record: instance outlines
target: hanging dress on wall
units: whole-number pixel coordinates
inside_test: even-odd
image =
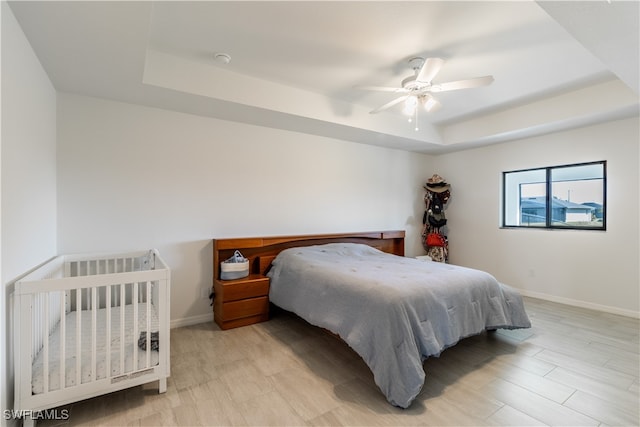
[[[441,176],[434,174],[427,182],[424,186],[426,190],[425,199],[425,212],[423,216],[423,227],[422,240],[428,256],[434,261],[441,262],[448,262],[448,240],[446,234],[446,228],[447,220],[445,216],[445,208],[450,196],[450,185]]]

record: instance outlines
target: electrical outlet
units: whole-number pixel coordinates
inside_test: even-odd
[[[201,298],[206,299],[208,299],[209,298],[210,290],[208,287],[204,286],[202,287],[201,288],[201,295],[200,293]]]

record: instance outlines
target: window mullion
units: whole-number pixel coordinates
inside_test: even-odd
[[[551,168],[546,168],[546,227],[549,228],[552,226],[552,203],[551,172]]]

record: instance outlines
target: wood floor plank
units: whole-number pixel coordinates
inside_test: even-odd
[[[558,403],[562,403],[568,399],[576,390],[575,388],[556,382],[542,376],[531,373],[517,367],[501,361],[497,360],[491,363],[497,370],[497,375],[503,379],[551,400]]]
[[[486,419],[488,425],[497,426],[546,426],[548,425],[524,413],[515,409],[508,405],[503,405],[500,409]]]
[[[387,426],[391,427],[395,426],[402,425],[402,422],[392,414],[388,413],[384,414],[380,414],[367,407],[350,404],[344,404],[320,416],[310,420],[309,425],[316,426],[328,426],[332,427],[339,426],[360,426],[364,427],[375,426]]]
[[[174,413],[173,408],[165,408],[146,417],[140,419],[139,425],[142,427],[155,427],[174,426],[178,426],[180,425],[176,419]]]
[[[637,407],[639,400],[638,394],[628,391],[628,388],[624,388],[616,387],[580,373],[565,368],[559,367],[545,376],[548,379],[588,393],[614,404],[619,403],[624,407],[630,408]]]
[[[614,357],[605,363],[605,367],[610,368],[619,372],[623,373],[628,374],[637,378],[640,376],[639,372],[640,370],[639,363],[633,361],[620,359]]]
[[[303,368],[294,367],[292,369],[280,372],[273,376],[274,387],[287,402],[291,405],[298,415],[306,421],[316,418],[327,412],[340,406],[341,402],[333,392],[333,384],[318,377]],[[313,393],[308,393],[308,390],[313,390]]]
[[[542,376],[548,373],[556,367],[554,364],[532,357],[518,353],[514,354],[502,355],[498,359],[502,361],[531,373]],[[534,356],[537,352],[533,354]]]
[[[503,406],[503,403],[491,398],[476,390],[463,386],[449,387],[442,396],[450,404],[458,408],[459,411],[464,413],[475,419],[485,419],[493,414]]]
[[[497,379],[482,389],[483,392],[497,400],[549,425],[561,425],[598,426],[601,422],[596,419],[589,417],[560,404],[552,401],[512,383],[501,379]]]
[[[535,358],[546,362],[572,371],[578,373],[583,376],[591,378],[599,382],[612,385],[622,389],[628,388],[638,377],[617,370],[608,365],[612,361],[608,361],[604,366],[595,365],[576,360],[572,357],[546,350],[538,354]]]
[[[484,424],[484,421],[481,417],[473,415],[461,410],[458,404],[453,404],[448,400],[444,398],[430,400],[426,402],[426,413],[418,417],[420,424],[428,426],[476,426]],[[404,421],[404,425],[412,425],[410,418]]]
[[[301,426],[306,425],[305,421],[301,418],[283,397],[275,391],[271,391],[237,404],[237,408],[243,416],[249,426]]]
[[[596,351],[590,346],[588,341],[575,339],[561,334],[547,334],[543,335],[536,335],[531,338],[530,341],[548,350],[568,356],[576,360],[602,366],[611,358],[611,354],[605,354]]]
[[[638,343],[629,333],[625,334],[622,334],[622,337],[614,337],[608,333],[611,331],[607,331],[604,333],[595,333],[579,329],[572,335],[580,339],[589,340],[592,345],[600,344],[603,348],[607,348],[613,351],[618,349],[630,352],[637,356]]]
[[[635,426],[640,425],[640,420],[638,411],[628,411],[629,405],[620,405],[613,402],[604,400],[583,391],[578,391],[566,401],[565,406],[572,408],[579,412],[599,419],[605,424],[613,426]]]
[[[238,403],[246,401],[269,392],[273,390],[273,384],[269,378],[261,375],[259,369],[249,363],[245,363],[242,369],[237,369],[227,374],[221,375],[220,380],[226,384],[230,392],[231,397],[233,401]]]
[[[193,405],[182,405],[172,409],[173,415],[177,425],[182,426],[201,426],[206,425],[200,419],[198,413],[197,406]]]
[[[247,421],[243,417],[242,412],[230,398],[213,398],[211,399],[198,401],[196,405],[197,414],[202,424],[208,426],[243,426],[247,425]]]

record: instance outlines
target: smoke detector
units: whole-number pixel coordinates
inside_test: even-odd
[[[225,65],[229,63],[231,59],[230,55],[229,55],[225,53],[217,53],[214,55],[214,59],[218,62]]]

